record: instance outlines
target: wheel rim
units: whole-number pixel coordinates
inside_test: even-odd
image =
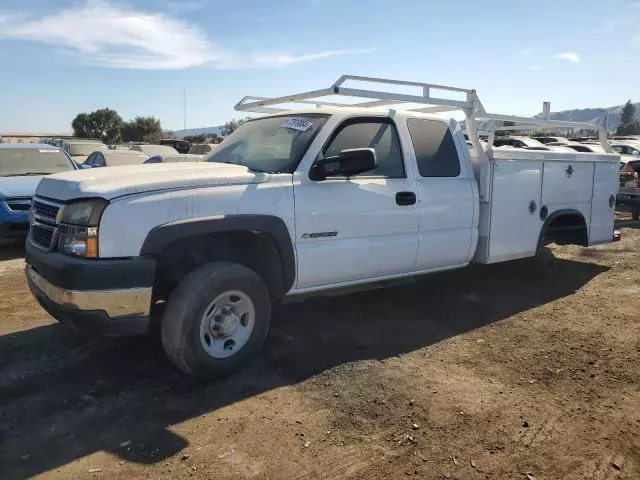
[[[215,298],[204,311],[200,325],[200,337],[203,348],[212,358],[227,358],[240,351],[247,342],[255,325],[255,307],[249,296],[240,291],[226,291]]]

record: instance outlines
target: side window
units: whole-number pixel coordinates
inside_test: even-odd
[[[93,153],[89,155],[85,161],[84,164],[89,165],[93,165],[96,154],[97,153]]]
[[[102,167],[106,166],[106,164],[104,156],[101,153],[97,152],[95,157],[94,162],[97,167]]]
[[[371,148],[375,149],[378,166],[375,170],[361,174],[361,176],[379,176],[391,178],[401,178],[405,177],[402,153],[396,129],[392,123],[379,120],[368,120],[347,124],[338,131],[323,151],[324,158],[338,156],[342,150],[358,148]]]
[[[460,163],[457,149],[451,133],[448,124],[435,120],[409,119],[407,123],[416,156],[419,172],[422,177],[457,177],[460,173]]]

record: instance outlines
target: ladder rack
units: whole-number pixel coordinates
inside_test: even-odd
[[[347,107],[370,108],[390,107],[399,108],[404,104],[414,104],[425,105],[418,108],[405,108],[406,111],[425,113],[436,113],[459,110],[464,112],[468,121],[483,119],[506,121],[524,125],[601,130],[606,134],[605,116],[597,123],[576,122],[524,117],[491,113],[486,111],[475,90],[435,84],[351,75],[343,75],[334,84],[327,88],[272,98],[268,97],[246,96],[235,105],[235,110],[268,114],[289,112],[296,110],[283,107],[287,104],[315,105],[317,107]],[[416,87],[422,90],[421,95],[412,95],[387,91],[347,87],[343,85],[347,82],[397,86],[404,87]],[[465,100],[455,100],[433,96],[431,90],[437,90],[464,94]],[[324,96],[352,97],[369,100],[356,103],[342,103],[324,100]],[[498,130],[503,127],[497,127],[493,130]]]

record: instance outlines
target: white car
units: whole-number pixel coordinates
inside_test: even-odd
[[[611,147],[617,152],[622,155],[626,155],[636,157],[636,158],[640,156],[640,142],[628,141],[615,141],[611,143]]]
[[[235,106],[237,110],[274,114],[247,121],[223,141],[207,162],[141,165],[86,170],[43,178],[38,187],[31,212],[32,222],[26,249],[26,272],[31,291],[45,309],[60,322],[101,335],[146,334],[152,321],[159,320],[163,345],[169,358],[185,373],[202,377],[225,375],[240,368],[259,349],[267,335],[273,306],[287,297],[461,268],[473,262],[486,264],[521,259],[539,272],[548,272],[553,263],[546,243],[594,245],[613,241],[615,196],[618,188],[618,155],[552,152],[548,150],[483,149],[475,130],[475,118],[500,118],[483,110],[474,90],[379,79],[344,76],[328,89],[272,99],[248,96]],[[404,102],[460,108],[466,114],[472,151],[467,148],[463,133],[454,119],[398,107]],[[342,87],[344,81],[419,86],[419,96]],[[329,94],[365,97],[361,107],[315,107]],[[464,92],[466,100],[439,99],[428,94],[430,87]],[[314,105],[307,109],[293,111],[273,106],[291,103],[294,98]],[[591,129],[595,125],[543,120],[547,125]],[[163,309],[161,318],[152,314]]]
[[[521,136],[503,136],[505,137],[496,136],[493,142],[493,148],[505,147],[520,148],[528,149],[547,150],[544,143],[529,137]]]
[[[149,156],[160,155],[164,156],[167,155],[180,155],[178,151],[174,148],[170,146],[166,145],[152,144],[135,144],[130,147],[131,150],[141,152]]]
[[[109,149],[107,145],[98,141],[88,140],[64,140],[61,142],[61,146],[74,161],[78,164],[83,164],[89,155],[95,151],[108,151]]]

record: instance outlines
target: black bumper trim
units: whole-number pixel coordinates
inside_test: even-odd
[[[79,258],[58,252],[45,252],[36,248],[27,241],[25,255],[25,261],[34,267],[43,278],[61,288],[71,290],[99,290],[122,289],[153,286],[155,270],[155,259],[146,257],[139,257],[128,259],[89,259]]]

